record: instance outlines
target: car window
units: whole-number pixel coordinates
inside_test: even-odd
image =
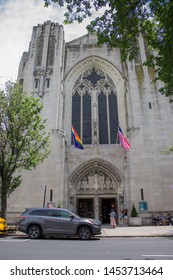
[[[56,209],[51,209],[49,210],[48,211],[48,216],[60,217],[61,215],[60,211]]]
[[[29,215],[33,215],[42,216],[48,216],[48,211],[44,209],[37,209],[39,210],[34,210],[29,213]]]
[[[70,218],[72,214],[64,210],[60,210],[61,214],[60,212],[61,217],[66,218]]]
[[[29,214],[29,215],[40,216],[58,217],[61,218],[71,218],[71,215],[73,215],[69,212],[65,210],[57,209],[34,209],[36,210],[32,210]]]
[[[55,209],[51,209],[49,210],[48,211],[48,216],[58,217],[61,218],[70,218],[72,214],[65,210]]]

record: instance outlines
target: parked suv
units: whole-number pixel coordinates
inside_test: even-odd
[[[65,209],[59,208],[32,208],[28,209],[20,216],[20,220],[18,230],[27,234],[30,238],[35,239],[39,238],[42,236],[54,236],[59,235],[74,236],[78,236],[80,239],[85,240],[90,239],[91,236],[97,235],[101,234],[101,223],[99,220],[87,218],[82,218],[69,211]]]

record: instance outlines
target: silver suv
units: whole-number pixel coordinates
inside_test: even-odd
[[[65,209],[59,208],[32,208],[28,209],[20,216],[20,220],[18,230],[27,234],[30,238],[35,239],[39,238],[42,236],[77,236],[83,240],[88,240],[92,236],[101,234],[101,223],[99,220],[87,218],[82,218],[69,211]]]

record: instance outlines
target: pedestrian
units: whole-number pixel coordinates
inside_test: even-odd
[[[153,212],[152,217],[152,222],[157,223],[155,224],[160,225],[160,220],[161,222],[160,218],[160,214],[158,213]]]
[[[124,209],[123,212],[123,216],[122,214],[123,218],[123,224],[126,225],[128,224],[128,209]]]
[[[48,203],[48,208],[53,208],[53,205],[50,203]]]
[[[116,228],[116,214],[113,208],[112,207],[110,214],[109,213],[110,219],[110,225],[113,227],[111,228]]]
[[[168,222],[169,220],[169,224],[170,226],[173,225],[173,217],[171,213],[172,212],[168,212],[167,217]]]
[[[166,219],[164,215],[165,214],[160,214],[160,220],[159,224],[162,225],[166,225]]]

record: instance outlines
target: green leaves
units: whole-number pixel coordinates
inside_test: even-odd
[[[0,188],[0,197],[8,195],[21,183],[21,178],[15,174],[23,169],[27,169],[30,170],[34,168],[48,156],[49,152],[49,136],[46,130],[46,120],[42,120],[41,115],[42,107],[43,107],[38,98],[35,98],[31,96],[27,96],[26,93],[22,93],[22,89],[20,85],[9,81],[6,84],[6,89],[0,92],[0,167],[0,175],[2,179],[2,185]]]
[[[173,85],[171,81],[173,80],[173,25],[173,1],[169,0],[113,0],[109,1],[99,0],[94,0],[88,1],[84,0],[78,1],[80,0],[44,0],[46,7],[54,3],[60,6],[66,7],[65,19],[64,23],[67,24],[72,23],[76,21],[80,22],[87,17],[94,16],[98,10],[100,11],[99,16],[92,20],[87,27],[88,31],[92,33],[96,33],[98,38],[98,44],[101,45],[107,43],[112,47],[120,48],[122,61],[125,61],[127,58],[131,60],[135,58],[139,51],[137,41],[140,32],[143,36],[146,44],[147,58],[145,64],[154,67],[156,72],[157,78],[163,82],[164,86],[160,91],[167,96],[173,96]]]

